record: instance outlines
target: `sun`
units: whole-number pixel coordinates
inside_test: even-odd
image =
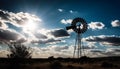
[[[23,27],[24,30],[33,32],[34,31],[35,31],[37,27],[37,23],[32,20],[31,20],[27,21],[27,22]]]

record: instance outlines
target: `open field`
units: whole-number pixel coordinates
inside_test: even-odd
[[[0,61],[0,69],[120,69],[120,57],[113,57],[97,58],[88,58],[84,57],[84,58],[77,59],[67,58],[51,58],[41,59],[43,58],[39,59],[13,59],[1,58]]]

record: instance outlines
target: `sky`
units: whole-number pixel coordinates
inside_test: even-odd
[[[10,53],[7,44],[8,44],[12,42],[22,43],[23,44],[31,47],[33,51],[32,56],[34,58],[46,58],[50,56],[59,57],[72,57],[73,55],[74,48],[75,44],[76,33],[71,29],[70,30],[66,30],[66,26],[71,26],[73,19],[78,17],[82,18],[87,22],[88,28],[86,32],[82,34],[82,45],[84,49],[84,55],[91,57],[100,57],[115,56],[119,56],[120,54],[120,17],[119,13],[120,13],[119,7],[120,5],[120,1],[118,0],[0,0],[0,57],[6,57],[6,55]]]

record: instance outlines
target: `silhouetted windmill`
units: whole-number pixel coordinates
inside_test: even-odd
[[[87,25],[86,21],[82,18],[76,18],[72,21],[71,26],[66,27],[67,30],[71,29],[76,32],[74,33],[77,33],[77,36],[76,37],[74,51],[73,56],[74,58],[76,54],[79,59],[82,55],[82,49],[81,51],[82,47],[81,40],[82,36],[81,38],[82,33],[84,33],[87,29]]]

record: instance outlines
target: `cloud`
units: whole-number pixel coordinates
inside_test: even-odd
[[[112,56],[116,56],[120,55],[119,53],[120,49],[118,46],[120,46],[120,37],[119,36],[111,35],[112,36],[104,35],[101,35],[97,36],[90,36],[82,39],[84,42],[85,46],[88,46],[88,49],[85,49],[86,51],[85,50],[86,54],[87,55],[91,57],[103,57]],[[98,46],[98,44],[100,45],[102,46]],[[110,47],[109,47],[107,46],[112,46]],[[102,47],[105,46],[104,48]],[[111,47],[113,46],[115,47]]]
[[[54,43],[55,45],[55,43],[64,42],[64,40],[62,39],[67,38],[70,36],[69,34],[66,30],[62,29],[57,29],[49,30],[43,29],[38,31],[36,32],[38,33],[34,33],[34,34],[37,39],[38,40],[32,40],[31,43],[37,43],[44,44],[49,44],[47,43],[52,44]]]
[[[0,29],[0,37],[1,39],[10,40],[17,40],[19,36],[16,32],[9,30],[4,30]],[[9,37],[8,35],[9,33]]]
[[[41,58],[39,57],[43,58],[41,57],[45,58],[44,57],[46,58],[51,56],[58,57],[63,57],[67,58],[68,57],[72,57],[73,56],[72,53],[74,52],[70,51],[74,49],[73,48],[72,46],[59,46],[53,45],[55,46],[50,46],[39,48],[41,47],[33,47],[34,51],[33,54],[33,58]]]
[[[120,55],[119,51],[120,49],[112,48],[107,48],[106,50],[100,49],[92,49],[87,51],[86,55],[89,55],[91,57],[104,57],[115,56],[119,56]]]
[[[8,27],[1,19],[0,22],[0,29],[7,29]]]
[[[116,46],[120,46],[120,36],[114,36],[116,35],[110,36],[101,35],[99,36],[91,36],[86,38],[86,41],[93,42],[98,42],[103,45]]]
[[[100,49],[92,49],[91,52],[104,52],[104,50]]]
[[[120,27],[120,21],[119,20],[115,20],[111,22],[112,27]]]
[[[64,12],[62,11],[64,10],[59,8],[58,11],[60,12]]]
[[[38,33],[34,33],[35,37],[39,39],[45,39],[49,38],[45,35],[39,32]]]
[[[75,13],[79,13],[76,11],[71,10],[67,11],[67,13],[71,13],[71,14]],[[67,10],[63,9],[59,8],[60,9],[56,9],[60,12],[63,12]]]
[[[6,11],[0,10],[0,23],[5,23],[3,24],[8,23],[10,23],[18,27],[22,27],[31,20],[35,23],[40,23],[42,20],[36,16],[31,14],[22,12],[16,13]]]
[[[9,42],[13,41],[11,42],[15,41],[13,42],[25,42],[25,38],[23,36],[16,32],[17,31],[6,29],[8,30],[0,29],[0,40]]]
[[[10,52],[6,50],[0,50],[0,57],[7,57],[7,54],[10,54]]]
[[[72,46],[64,46],[50,45],[51,46],[41,47],[32,47],[33,53],[32,54],[32,58],[47,58],[51,56],[58,57],[65,57],[63,58],[73,57],[73,53],[74,47]],[[107,50],[97,49],[85,49],[84,54],[85,52],[85,56],[86,55],[89,57],[103,57],[112,56],[116,56],[120,55],[119,51],[120,53],[120,49],[116,48],[108,48]],[[11,53],[10,52],[6,50],[0,50],[0,57],[7,57],[7,54]]]
[[[64,37],[69,36],[68,32],[66,30],[62,29],[59,29],[55,30],[49,31],[51,32],[49,33],[55,37]]]
[[[73,57],[74,46],[70,45],[72,46],[63,45],[65,46],[61,45],[63,46],[57,45],[48,45],[50,46],[42,47],[36,47],[38,46],[31,47],[33,51],[32,56],[32,58],[47,58],[51,56],[58,57],[65,57],[63,58]],[[120,53],[120,49],[118,48],[107,48],[106,50],[102,49],[85,49],[83,53],[82,51],[82,55],[84,53],[86,56],[91,57],[103,57],[112,56],[116,56],[120,55],[119,51]],[[0,56],[4,57],[8,57],[5,55],[9,54],[9,51],[5,50],[0,50]]]
[[[102,29],[106,26],[101,22],[92,22],[88,24],[88,29],[93,29],[94,30],[98,29]],[[62,24],[71,24],[72,23],[72,19],[65,19],[67,20],[63,19],[60,21]]]
[[[58,57],[62,57],[66,58],[69,57],[73,57],[74,46],[65,46],[67,45],[63,46],[53,45],[51,46],[52,45],[45,47],[40,47],[42,48],[38,47],[33,47],[34,49],[33,55],[34,54],[33,58],[37,58],[44,57],[46,58],[51,56]],[[84,53],[86,55],[89,57],[103,57],[112,56],[116,56],[120,55],[119,51],[120,53],[120,49],[114,48],[107,48],[107,50],[99,49],[85,49],[84,52],[81,53],[83,54]]]
[[[38,40],[32,40],[31,43],[35,44],[33,43],[46,44],[54,44],[62,42],[64,42],[64,40],[62,39],[69,37],[69,35],[67,31],[63,29],[59,29],[47,30],[43,29],[41,30],[40,30],[36,33],[34,34],[37,39]]]
[[[119,56],[120,54],[120,48],[108,48],[105,53],[105,55],[110,56]]]
[[[92,22],[88,24],[88,28],[91,29],[95,30],[98,29],[102,29],[106,26],[101,22]]]
[[[14,42],[21,43],[27,42],[26,38],[21,38],[17,40]]]
[[[54,43],[61,42],[61,40],[51,39],[46,39],[42,40],[35,40],[31,41],[31,43],[35,43],[44,44],[50,43],[50,44]]]
[[[94,44],[97,44],[94,42],[86,42],[86,45],[83,45],[83,49],[94,49],[98,47]]]
[[[10,15],[9,15],[7,11],[4,11],[0,10],[0,15],[1,19],[5,20],[9,20]]]
[[[62,18],[61,23],[66,24],[71,24],[72,23],[72,19],[66,19],[68,20],[63,19]]]
[[[118,48],[107,48],[106,50],[98,49],[91,50],[91,52],[90,53],[95,55],[92,56],[102,57],[115,56],[119,56],[120,55],[119,51],[120,53],[120,49]]]
[[[69,49],[69,47],[67,46],[59,46],[61,47],[57,46],[53,49],[56,51],[61,52],[61,51]]]
[[[88,50],[86,54],[87,55],[89,55],[89,57],[107,57],[108,55],[106,55],[105,56],[105,51],[101,49],[90,49],[92,50]],[[109,55],[109,56],[111,56],[113,55]]]
[[[38,17],[35,15],[29,13],[21,12],[15,13],[2,10],[0,10],[0,34],[1,32],[0,37],[1,40],[9,41],[24,42],[25,42],[28,40],[33,40],[37,38],[35,37],[40,38],[45,38],[45,36],[39,33],[34,34],[33,32],[29,31],[28,27],[27,29],[28,25],[32,25],[29,27],[33,26],[31,23],[31,22],[36,24],[41,23],[42,20]],[[15,29],[19,29],[18,28],[22,30],[18,32],[16,31],[19,31]],[[11,28],[10,25],[13,25],[14,27],[15,28]],[[27,40],[25,39],[27,38]]]
[[[50,29],[52,30],[43,29],[39,30],[35,33],[34,34],[36,37],[44,39],[49,39],[54,38],[52,39],[60,38],[64,38],[69,36],[69,34],[66,30],[58,28],[59,29]]]
[[[77,11],[70,10],[69,12],[72,14],[73,13],[77,13]]]

